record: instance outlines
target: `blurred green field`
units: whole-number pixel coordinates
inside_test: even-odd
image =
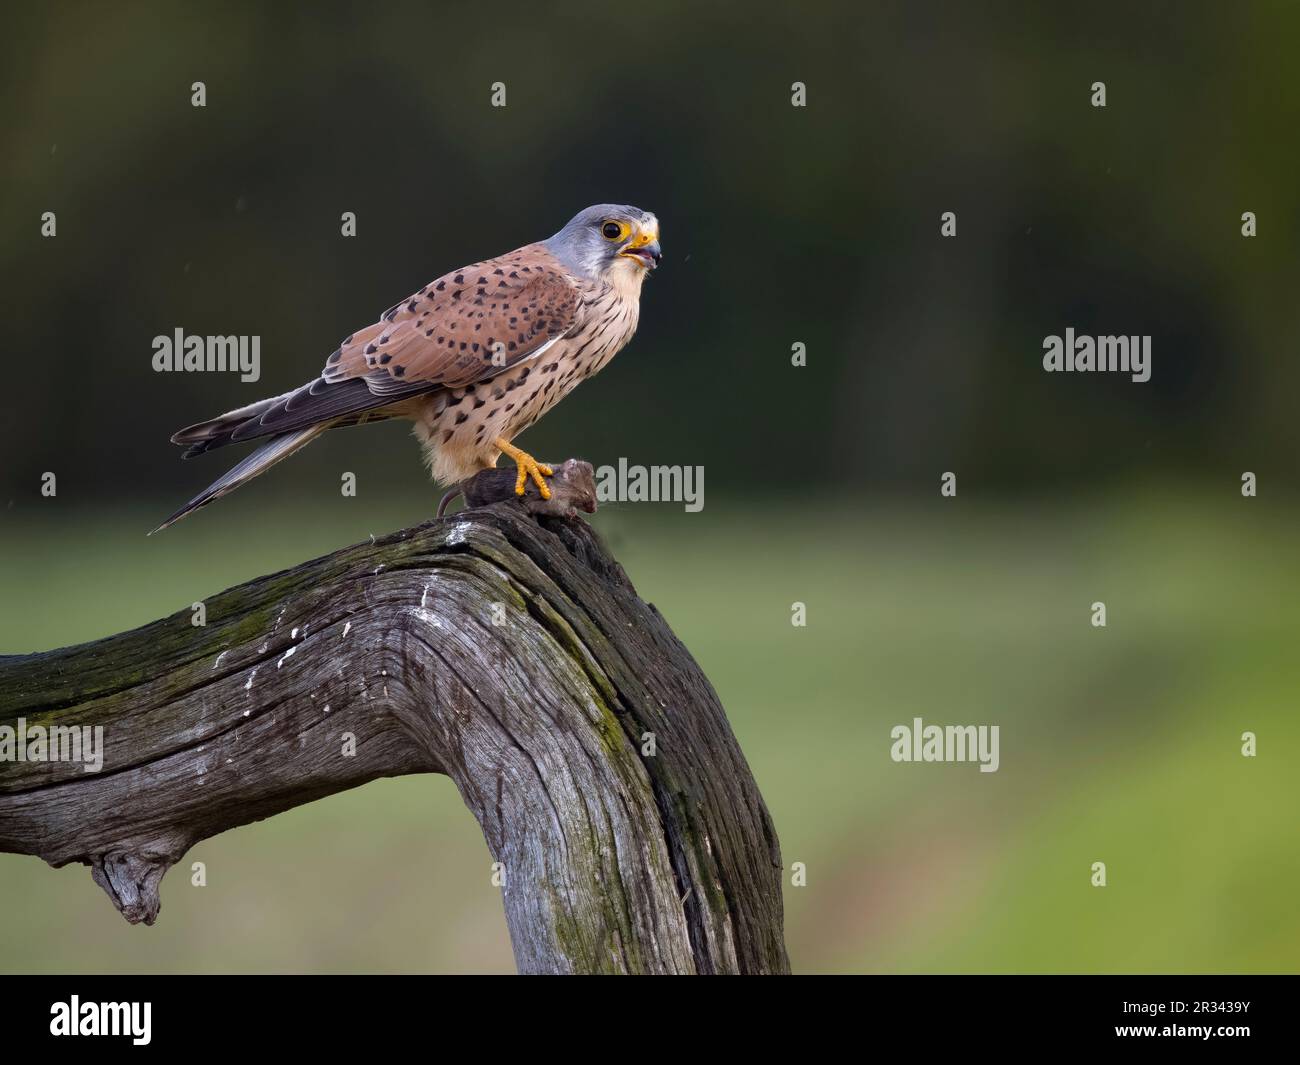
[[[1296,972],[1300,955],[1300,786],[1297,782],[1300,554],[1295,549],[1296,509],[1239,497],[1231,484],[1222,496],[1141,493],[1056,507],[947,501],[875,508],[783,501],[759,510],[712,503],[699,515],[650,506],[609,507],[595,519],[642,595],[657,605],[714,681],[776,822],[785,861],[807,863],[807,887],[785,887],[787,942],[795,972]],[[493,972],[513,969],[499,896],[489,882],[490,857],[474,822],[445,778],[380,781],[201,843],[163,883],[163,911],[155,928],[127,927],[82,866],[53,871],[34,858],[0,855],[0,970],[11,972]],[[32,504],[0,519],[0,652],[21,652],[90,639],[152,620],[232,584],[422,518],[418,502],[308,521],[288,507],[267,510],[265,495],[247,510],[213,511],[148,541],[142,535],[167,508],[55,513]],[[916,716],[937,724],[999,724],[1001,768],[891,763],[889,729]],[[191,888],[186,870],[193,859],[207,863],[208,887]],[[1090,864],[1107,862],[1108,887],[1090,887]],[[1259,757],[1242,758],[1239,736],[1257,733]],[[1108,627],[1091,627],[1089,605],[1106,602]],[[808,627],[790,625],[792,602],[807,603]]]

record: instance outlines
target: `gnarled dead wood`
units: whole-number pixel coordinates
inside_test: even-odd
[[[502,868],[504,906],[518,966],[522,972],[771,973],[789,970],[782,937],[781,860],[772,822],[711,685],[654,607],[642,601],[592,530],[581,519],[535,517],[508,501],[351,547],[224,592],[206,601],[206,626],[195,627],[189,610],[138,629],[81,646],[0,659],[0,729],[103,726],[104,767],[96,774],[68,761],[0,761],[0,851],[38,855],[53,866],[84,862],[128,921],[152,923],[159,912],[159,881],[196,841],[379,777],[436,771],[452,777]]]

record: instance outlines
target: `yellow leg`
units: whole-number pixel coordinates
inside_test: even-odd
[[[498,437],[494,442],[496,447],[516,463],[518,472],[515,490],[517,496],[524,496],[526,479],[530,476],[537,486],[542,499],[547,500],[551,499],[551,492],[543,476],[552,476],[554,471],[548,466],[538,462],[532,456],[510,444],[506,439]]]

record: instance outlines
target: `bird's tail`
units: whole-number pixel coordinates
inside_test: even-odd
[[[180,430],[171,437],[173,443],[189,446],[182,456],[187,459],[233,442],[234,433],[254,421],[268,410],[289,397],[291,392],[280,396],[264,399],[205,421],[197,423]]]
[[[283,433],[273,437],[224,474],[169,517],[154,532],[161,531],[192,512],[231,492],[275,464],[305,446],[326,429],[328,425],[316,425],[299,430]]]

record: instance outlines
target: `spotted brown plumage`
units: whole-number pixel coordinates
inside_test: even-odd
[[[377,395],[400,393],[415,380],[438,386],[458,387],[488,379],[532,355],[573,327],[580,298],[579,286],[555,256],[538,243],[445,275],[384,313],[379,322],[351,336],[329,360],[321,377],[331,383],[362,376]]]
[[[376,323],[347,337],[327,359],[320,377],[301,387],[180,430],[171,440],[187,447],[185,458],[242,441],[263,440],[264,444],[166,520],[160,529],[247,482],[327,429],[396,417],[413,420],[434,478],[445,485],[494,465],[502,452],[516,461],[518,494],[530,476],[545,499],[548,469],[510,443],[582,381],[600,370],[629,341],[637,326],[641,283],[660,258],[657,218],[635,207],[602,204],[581,212],[551,238],[446,274],[389,308]]]

